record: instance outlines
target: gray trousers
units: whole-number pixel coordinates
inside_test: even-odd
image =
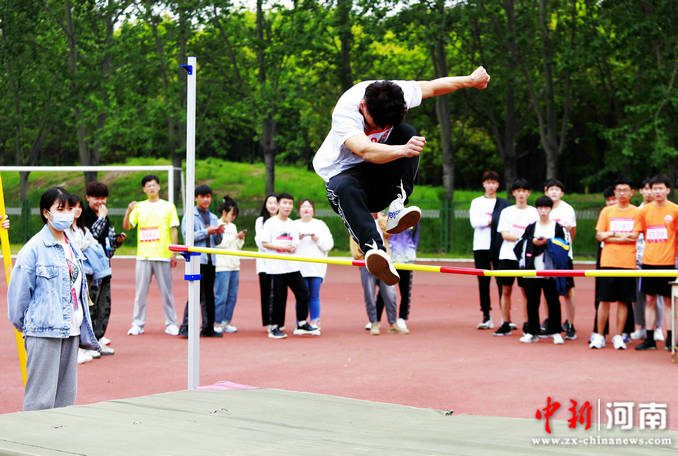
[[[136,285],[133,315],[133,324],[142,327],[146,324],[146,301],[152,277],[154,274],[162,295],[163,306],[163,310],[165,317],[165,325],[177,325],[177,320],[172,292],[172,275],[170,261],[141,260],[137,258],[135,272]]]
[[[383,299],[389,323],[395,323],[397,318],[396,295],[395,286],[388,286],[368,272],[365,267],[360,267],[361,278],[364,294],[364,299],[368,318],[370,322],[377,322],[376,303],[376,286],[379,285],[379,293]]]
[[[79,344],[79,336],[73,336],[65,339],[25,336],[24,341],[27,354],[27,380],[24,394],[23,411],[39,410],[72,405],[75,401],[77,389],[77,356]]]

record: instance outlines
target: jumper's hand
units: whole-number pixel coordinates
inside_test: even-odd
[[[481,65],[469,76],[472,81],[472,87],[475,87],[479,89],[484,89],[487,87],[490,80],[490,76],[485,69]]]
[[[419,136],[413,136],[408,142],[408,143],[402,146],[402,152],[404,157],[411,157],[420,155],[426,143],[426,138]]]

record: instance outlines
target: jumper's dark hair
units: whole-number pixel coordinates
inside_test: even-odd
[[[76,194],[70,194],[68,198],[68,207],[74,207],[79,204],[81,209],[84,209],[83,202],[80,196]],[[84,234],[85,228],[84,219],[81,212],[81,216],[76,219],[76,225]]]
[[[142,188],[144,187],[146,183],[150,181],[155,180],[158,185],[160,184],[160,180],[158,176],[156,175],[151,174],[144,176],[141,180],[141,184]]]
[[[94,182],[94,181],[87,184],[85,192],[86,196],[101,197],[108,197],[109,193],[107,186],[101,182]]]
[[[67,206],[68,202],[69,194],[64,188],[60,187],[51,187],[45,191],[42,195],[40,199],[40,213],[43,224],[47,224],[47,220],[44,214],[45,210],[49,211],[52,206],[55,202],[59,202],[57,208],[61,209]]]
[[[610,197],[615,197],[614,192],[614,187],[612,186],[607,186],[603,191],[603,195],[605,199],[612,198]]]
[[[535,207],[548,207],[552,208],[553,206],[553,200],[549,197],[545,195],[541,195],[543,196],[538,197],[535,202]]]
[[[482,177],[482,181],[483,183],[488,180],[493,180],[499,182],[500,182],[500,177],[498,173],[492,170],[488,170],[483,173]]]
[[[234,215],[237,216],[239,215],[239,208],[236,201],[228,195],[223,198],[219,208],[219,212],[220,214],[224,212],[229,213],[233,209],[234,211]]]
[[[544,188],[547,189],[554,186],[560,188],[562,192],[565,192],[565,187],[563,183],[557,179],[547,179],[544,184]]]
[[[642,180],[640,188],[644,188],[647,185],[651,186],[651,182],[652,178],[648,177],[646,177]]]
[[[376,81],[367,86],[364,97],[366,105],[367,112],[372,118],[375,124],[382,128],[399,125],[403,120],[407,111],[406,105],[403,92],[400,86],[391,81]]]
[[[300,210],[299,209],[304,202],[308,202],[311,206],[313,210],[314,215],[315,214],[316,208],[314,203],[311,199],[307,198],[303,198],[305,199],[301,199],[298,204],[298,209],[296,210]]]
[[[511,192],[512,192],[519,189],[531,190],[530,185],[528,180],[524,178],[517,178],[514,182],[511,188]]]
[[[282,200],[283,199],[288,199],[294,201],[294,196],[289,193],[282,192],[277,195],[278,201]]]
[[[278,195],[275,193],[268,193],[264,199],[261,210],[260,211],[260,215],[263,219],[264,223],[268,218],[272,217],[271,216],[266,207],[266,204],[269,198],[274,197],[278,202],[279,200]]]
[[[652,186],[657,184],[661,184],[663,183],[666,187],[670,189],[672,187],[670,179],[666,175],[662,174],[660,174],[655,176],[651,179],[650,184]]]
[[[212,189],[207,185],[203,184],[196,187],[195,188],[194,192],[194,196],[198,196],[199,195],[203,196],[208,194],[211,195],[213,194]]]
[[[621,176],[616,179],[614,183],[614,188],[618,185],[627,185],[631,188],[633,189],[633,182],[631,178],[627,176]]]

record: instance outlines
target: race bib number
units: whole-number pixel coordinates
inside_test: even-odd
[[[633,231],[634,223],[634,218],[612,218],[610,221],[610,231],[617,232],[622,232],[629,233]]]
[[[660,225],[658,226],[650,226],[647,228],[646,239],[647,242],[664,242],[668,241],[668,229],[664,226]]]
[[[156,226],[152,227],[140,227],[139,232],[139,242],[148,243],[152,242],[156,242],[160,240],[160,232],[159,227]]]
[[[371,142],[378,143],[384,143],[387,141],[392,128],[387,128],[389,129],[384,130],[374,133],[368,135],[369,139],[370,137]]]
[[[523,234],[525,230],[526,227],[521,225],[513,224],[510,231],[513,236],[520,238]]]

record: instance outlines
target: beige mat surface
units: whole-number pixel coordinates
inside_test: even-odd
[[[651,455],[678,454],[678,431],[588,431],[568,429],[566,421],[552,422],[553,435],[546,435],[543,423],[536,420],[447,414],[441,411],[322,395],[270,389],[220,391],[184,391],[35,412],[23,412],[0,415],[0,455],[125,455],[311,455],[546,455],[569,454],[596,455]],[[672,439],[672,445],[652,446],[628,443],[610,446],[608,439]],[[547,437],[578,439],[578,445],[544,445],[540,440]]]

